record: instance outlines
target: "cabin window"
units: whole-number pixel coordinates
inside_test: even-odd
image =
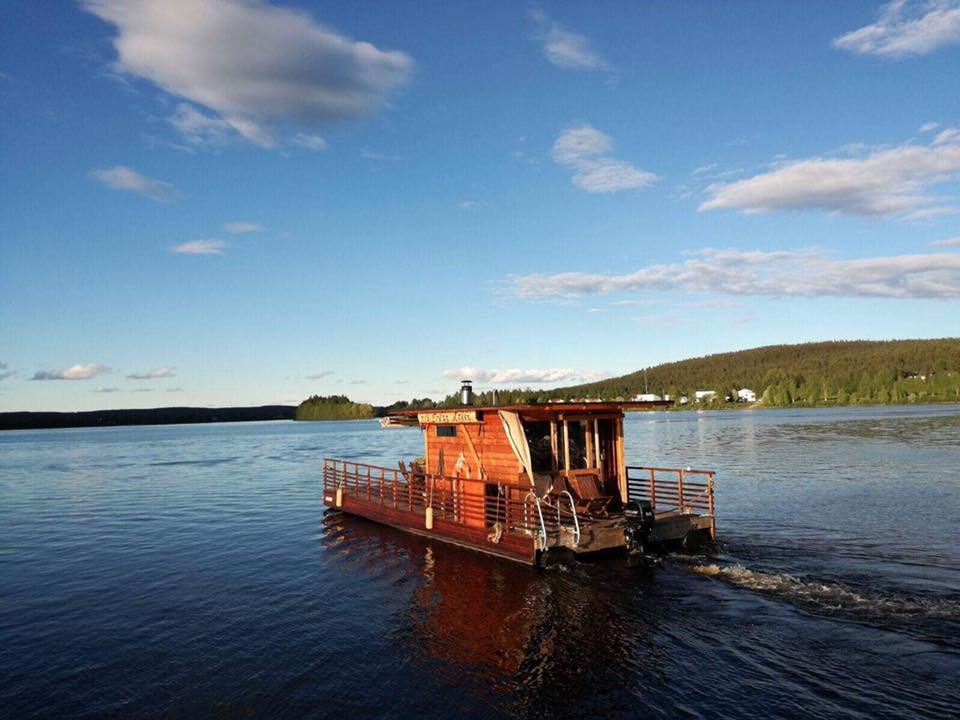
[[[436,437],[456,437],[457,434],[455,425],[437,425],[436,428]]]

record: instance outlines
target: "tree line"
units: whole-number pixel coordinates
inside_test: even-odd
[[[764,407],[812,406],[890,403],[960,402],[960,338],[928,340],[843,341],[771,346],[695,358],[646,368],[623,376],[587,384],[551,389],[492,389],[475,392],[476,406],[508,405],[582,399],[624,401],[645,393],[668,397],[680,408],[682,398],[688,399],[687,407],[720,406],[737,401],[739,389],[751,389]],[[297,420],[361,419],[379,417],[398,411],[454,407],[460,405],[460,392],[454,392],[439,400],[416,398],[382,407],[350,402],[345,396],[311,397],[296,409]],[[695,393],[704,390],[714,392],[710,398],[695,402]]]
[[[869,341],[843,341],[771,346],[742,351],[712,355],[648,368],[618,378],[556,390],[559,395],[626,399],[645,392],[668,396],[676,402],[684,395],[692,402],[698,389],[716,393],[710,402],[717,404],[736,400],[738,389],[751,389],[765,406],[780,407],[795,405],[842,405],[862,403],[900,403],[960,400],[960,338],[929,340]]]

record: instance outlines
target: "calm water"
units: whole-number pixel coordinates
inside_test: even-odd
[[[788,717],[861,718],[956,717],[960,695],[960,406],[911,408],[632,415],[627,423],[630,462],[717,469],[720,552],[715,556],[673,558],[654,568],[617,559],[594,563],[556,563],[542,572],[324,511],[319,492],[319,460],[326,455],[389,464],[421,454],[419,430],[382,430],[374,423],[268,423],[0,433],[0,716],[181,718],[286,717]]]

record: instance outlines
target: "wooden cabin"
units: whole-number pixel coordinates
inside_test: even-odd
[[[467,404],[455,409],[399,412],[390,424],[420,425],[424,438],[423,456],[408,464],[401,460],[394,469],[330,459],[324,460],[324,503],[343,511],[409,531],[531,564],[550,548],[564,547],[580,555],[701,537],[714,539],[713,472],[628,466],[624,451],[623,425],[625,409],[651,409],[667,404],[657,401],[624,403],[589,402],[477,407]]]

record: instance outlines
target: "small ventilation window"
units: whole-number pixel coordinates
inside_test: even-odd
[[[452,425],[438,425],[436,428],[436,437],[454,437],[457,435],[456,430],[456,426]]]

